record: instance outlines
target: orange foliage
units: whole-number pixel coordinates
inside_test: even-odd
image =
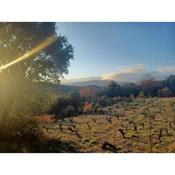
[[[83,107],[83,111],[88,113],[91,112],[92,112],[93,108],[93,103],[90,103],[86,102]]]
[[[95,90],[93,88],[89,87],[82,87],[80,90],[80,96],[83,97],[94,97],[95,95]]]
[[[54,122],[55,120],[53,116],[45,115],[41,116],[36,116],[36,120],[40,123],[45,124],[49,124]]]

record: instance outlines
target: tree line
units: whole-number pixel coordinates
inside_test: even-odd
[[[100,96],[105,95],[108,97],[119,97],[117,96],[124,97],[130,97],[132,94],[135,98],[136,97],[142,94],[147,97],[170,97],[175,96],[175,75],[170,75],[169,77],[164,80],[156,80],[152,78],[142,80],[137,83],[128,83],[124,85],[120,85],[115,82],[116,81],[111,81],[107,87],[101,92],[97,95]]]

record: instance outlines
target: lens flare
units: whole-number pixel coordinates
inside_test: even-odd
[[[53,35],[47,38],[34,48],[29,51],[28,51],[23,55],[19,57],[13,61],[7,64],[0,67],[0,71],[1,71],[10,67],[13,65],[14,65],[20,62],[30,58],[32,56],[38,53],[42,50],[46,48],[56,41],[59,38],[55,35]]]

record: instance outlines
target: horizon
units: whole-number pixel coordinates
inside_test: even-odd
[[[62,84],[81,81],[102,80],[128,81],[135,82],[144,77],[149,76],[159,80],[164,79],[175,72],[175,58],[174,60],[175,51],[174,46],[175,42],[174,38],[175,30],[175,23],[148,23],[150,22],[134,23],[126,22],[122,23],[118,22],[96,23],[83,23],[79,22],[71,23],[57,22],[58,31],[61,35],[65,35],[74,48],[74,59],[70,61],[69,73],[61,81]]]

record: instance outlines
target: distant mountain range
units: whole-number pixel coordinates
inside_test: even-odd
[[[85,86],[81,85],[83,86],[65,85],[60,84],[46,83],[38,83],[34,85],[40,89],[42,89],[42,92],[45,94],[56,93],[67,94],[71,92],[79,92],[79,90],[83,87],[88,87],[93,88],[96,92],[100,92],[100,91],[104,90],[104,87],[95,85],[83,85]]]
[[[103,87],[103,88],[108,86],[108,84],[112,81],[110,80],[92,80],[88,81],[82,81],[67,83],[69,82],[65,83],[65,85],[74,86],[82,87],[83,86],[96,86]],[[121,85],[128,83],[129,82],[116,82]]]
[[[103,87],[107,86],[109,84],[110,80],[91,80],[87,81],[81,81],[75,82],[67,83],[64,85],[75,86],[81,86],[79,87],[92,85]]]
[[[44,83],[43,82],[39,83],[35,83],[35,86],[42,90],[43,93],[47,95],[51,93],[54,93],[67,94],[71,92],[79,92],[82,87],[89,87],[94,89],[96,91],[94,92],[99,92],[103,90],[109,84],[111,80],[91,80],[89,81],[75,82],[63,84]],[[121,85],[126,84],[126,82],[116,82]]]

